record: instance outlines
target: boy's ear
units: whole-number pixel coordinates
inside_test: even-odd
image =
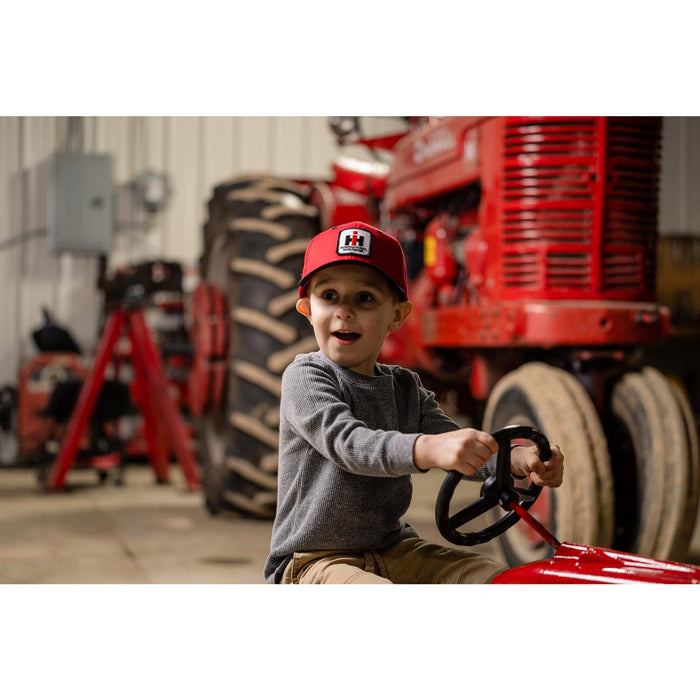
[[[387,332],[395,332],[401,327],[412,312],[413,306],[411,302],[407,301],[397,303],[394,310],[394,315]]]
[[[303,297],[298,300],[296,304],[296,308],[298,312],[306,317],[311,322],[311,312],[310,301],[308,297]]]

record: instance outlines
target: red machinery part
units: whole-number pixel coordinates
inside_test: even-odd
[[[398,210],[443,193],[460,189],[470,182],[478,180],[485,153],[482,157],[482,125],[493,120],[482,117],[455,117],[442,120],[429,129],[419,129],[409,134],[397,144],[393,152],[394,158],[384,203],[389,211]]]
[[[19,454],[21,459],[35,457],[41,453],[43,444],[55,435],[55,426],[50,418],[41,417],[40,413],[47,405],[57,382],[74,377],[83,379],[87,371],[79,355],[72,353],[42,353],[27,361],[21,368],[18,387],[18,432]]]
[[[653,301],[654,296],[657,200],[661,120],[657,118],[553,117],[509,117],[489,118],[453,117],[439,121],[435,126],[412,133],[397,144],[383,204],[388,212],[400,212],[479,183],[481,194],[478,223],[490,253],[485,260],[483,296],[492,299],[591,299]]]
[[[229,365],[229,337],[230,319],[226,297],[216,285],[202,282],[195,289],[192,295],[192,319],[190,334],[194,349],[192,365],[188,378],[189,407],[193,416],[200,416],[212,411],[223,404]]]
[[[651,303],[598,301],[530,301],[455,305],[421,309],[420,339],[423,346],[441,348],[528,346],[549,348],[563,346],[625,346],[639,343],[653,344],[668,334],[670,325],[668,309]]]
[[[700,568],[690,565],[663,561],[601,548],[564,542],[560,545],[552,558],[523,565],[510,569],[498,575],[491,582],[495,584],[587,584],[651,583],[674,584],[700,584]]]
[[[200,485],[198,467],[190,451],[185,427],[176,405],[169,392],[158,350],[152,338],[141,309],[133,308],[113,311],[108,317],[97,347],[93,364],[87,374],[66,430],[60,450],[46,478],[45,487],[50,490],[61,488],[78,452],[80,440],[88,424],[104,381],[106,368],[114,356],[115,346],[125,331],[128,335],[137,384],[143,384],[138,393],[147,399],[141,407],[146,425],[146,436],[149,442],[149,457],[158,479],[164,483],[168,483],[168,446],[171,446],[183,472],[188,488],[196,491]]]
[[[332,169],[334,173],[334,182],[338,187],[351,192],[356,192],[362,194],[370,194],[378,198],[384,194],[384,190],[386,186],[386,177],[380,173],[366,172],[358,172],[349,167],[345,167],[341,162],[332,164]]]
[[[432,220],[426,228],[424,236],[424,263],[428,274],[434,286],[438,290],[438,294],[443,287],[447,287],[451,291],[453,290],[458,268],[457,262],[451,252],[450,247],[454,234],[453,228],[449,224],[447,215],[441,215]]]
[[[368,197],[369,192],[358,192],[338,186],[336,182],[329,184],[322,182],[314,183],[309,199],[310,204],[317,208],[321,230],[350,221],[361,221],[370,222],[375,219],[375,214],[371,210]]]

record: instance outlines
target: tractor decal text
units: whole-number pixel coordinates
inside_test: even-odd
[[[425,139],[419,139],[414,143],[413,156],[413,162],[418,165],[427,160],[456,147],[456,140],[454,135],[449,129],[443,128],[431,134]]]

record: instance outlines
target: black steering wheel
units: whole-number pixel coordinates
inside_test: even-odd
[[[527,510],[534,504],[542,489],[533,483],[527,488],[516,488],[511,472],[511,441],[515,439],[528,439],[536,444],[541,461],[547,461],[551,456],[550,444],[544,433],[533,427],[521,425],[514,425],[499,429],[492,434],[498,443],[497,463],[495,475],[488,477],[481,488],[480,498],[454,515],[449,517],[449,506],[458,483],[464,478],[461,473],[454,471],[448,472],[437,497],[435,514],[437,526],[443,537],[454,544],[470,546],[484,543],[503,533],[520,519],[519,515],[511,509],[509,504],[514,501]],[[496,522],[477,532],[465,533],[459,532],[458,528],[487,512],[496,506],[500,506],[508,512]]]

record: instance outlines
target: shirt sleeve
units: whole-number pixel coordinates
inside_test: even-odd
[[[338,380],[329,369],[310,363],[294,363],[286,369],[282,379],[281,412],[289,428],[312,448],[345,471],[366,476],[393,477],[419,473],[413,461],[413,446],[419,434],[413,434],[390,430],[371,429],[362,421],[357,419],[344,399]]]
[[[434,392],[427,390],[418,380],[418,389],[421,407],[420,429],[422,433],[435,434],[457,430],[461,427],[448,416],[443,411],[436,400]]]
[[[442,410],[435,398],[435,394],[423,386],[417,374],[413,373],[417,385],[421,404],[421,420],[420,427],[422,433],[435,434],[457,430],[461,427]],[[483,481],[491,475],[495,474],[496,468],[496,457],[495,455],[471,476],[464,476],[465,480]]]

